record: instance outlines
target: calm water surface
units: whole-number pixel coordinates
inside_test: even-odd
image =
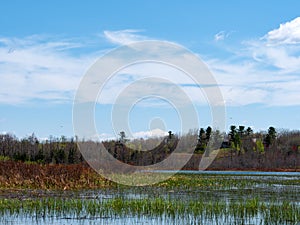
[[[202,174],[208,177],[221,177],[225,179],[240,179],[242,183],[245,180],[253,180],[258,182],[254,185],[249,187],[245,185],[242,190],[234,188],[222,188],[213,190],[205,189],[191,190],[193,191],[183,189],[177,190],[162,190],[156,187],[141,189],[137,188],[117,190],[92,190],[77,192],[64,192],[64,194],[58,193],[57,196],[61,197],[87,199],[112,199],[118,197],[129,199],[139,199],[159,197],[187,200],[200,200],[207,201],[208,198],[211,201],[231,201],[250,198],[248,196],[254,196],[265,202],[275,201],[279,202],[287,201],[299,204],[300,200],[300,172],[267,172],[245,171],[179,171],[180,174],[198,175]],[[204,224],[208,225],[225,224],[266,224],[262,219],[261,213],[258,213],[251,217],[238,219],[228,216],[218,216],[209,218],[194,218],[190,215],[172,218],[168,217],[134,216],[128,216],[118,217],[117,215],[108,217],[91,217],[83,216],[76,218],[72,215],[60,216],[50,216],[43,218],[36,216],[30,217],[22,214],[16,215],[7,215],[0,219],[0,224],[14,225],[17,224],[38,224],[42,225],[47,224],[67,225],[108,224],[114,225],[131,224],[151,224],[155,225],[182,224]],[[296,181],[291,185],[286,181],[290,180]],[[166,173],[173,171],[154,171]],[[295,225],[300,225],[300,222]],[[269,182],[270,180],[276,182]]]

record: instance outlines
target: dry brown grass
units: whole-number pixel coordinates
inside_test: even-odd
[[[69,165],[57,164],[47,164],[43,165],[39,164],[30,164],[21,162],[9,161],[0,161],[0,188],[10,189],[13,188],[44,189],[54,189],[63,190],[70,189],[74,190],[79,189],[88,189],[101,188],[114,185],[113,183],[105,179],[98,174],[84,163],[78,164]]]

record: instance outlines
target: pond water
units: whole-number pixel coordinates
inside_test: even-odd
[[[212,225],[224,225],[228,224],[232,225],[235,224],[237,225],[242,224],[249,225],[264,224],[262,220],[258,217],[243,219],[245,220],[230,218],[230,219],[222,217],[218,218],[204,219],[193,219],[188,217],[190,216],[179,218],[156,218],[143,216],[138,218],[137,217],[115,218],[79,218],[75,219],[55,218],[49,218],[41,220],[37,220],[34,218],[11,218],[4,221],[0,224],[7,225],[26,225],[30,224],[35,225],[41,224],[66,225],[139,225],[143,224],[152,225],[163,225],[167,224],[178,225]]]
[[[300,177],[300,172],[274,172],[254,171],[205,171],[201,170],[197,171],[193,170],[180,170],[182,171],[178,171],[177,174],[197,174],[216,175],[235,175],[254,176],[277,176],[281,178],[287,176],[291,176]],[[170,170],[156,170],[154,171],[148,171],[146,172],[163,173],[174,173],[174,171]]]
[[[125,214],[119,213],[113,208],[119,205],[113,205],[103,214],[91,214],[89,210],[90,205],[83,206],[79,214],[72,210],[68,213],[61,213],[59,210],[43,215],[36,213],[35,209],[30,213],[21,210],[17,213],[6,211],[0,218],[0,224],[17,224],[21,225],[26,224],[54,224],[61,225],[110,224],[114,225],[133,224],[153,224],[157,225],[182,224],[203,224],[207,225],[228,224],[287,224],[300,225],[300,172],[264,172],[242,171],[179,171],[180,176],[187,176],[190,181],[169,187],[152,186],[144,187],[124,187],[111,189],[91,190],[76,192],[72,191],[56,192],[29,190],[12,196],[12,198],[21,199],[25,201],[28,199],[40,199],[50,197],[56,199],[76,199],[85,202],[99,201],[104,203],[118,199],[142,201],[144,203],[136,206],[139,207],[146,207],[142,204],[147,204],[147,200],[159,198],[170,203],[171,209],[174,200],[174,204],[188,205],[194,202],[204,203],[196,207],[188,206],[187,211],[181,212],[182,208],[175,208],[177,213],[173,214],[165,204],[167,213],[153,213],[137,209],[132,213]],[[289,219],[282,209],[291,210],[293,220]],[[238,209],[247,201],[251,202],[245,205],[245,209]],[[2,195],[0,199],[8,198],[9,195]],[[204,179],[204,185],[200,181],[198,184],[198,179]],[[166,173],[173,171],[154,171]],[[291,208],[286,204],[294,204]],[[279,208],[285,204],[284,208]],[[156,210],[155,207],[150,209]],[[269,220],[273,218],[273,222]]]

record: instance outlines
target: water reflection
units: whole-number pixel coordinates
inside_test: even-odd
[[[197,181],[192,188],[181,185],[175,186],[171,189],[157,186],[122,188],[80,191],[80,192],[69,191],[59,192],[40,191],[34,190],[14,196],[4,195],[0,196],[0,199],[11,197],[24,200],[29,199],[36,199],[50,197],[58,199],[76,199],[84,201],[96,201],[103,202],[116,199],[131,200],[140,200],[160,198],[174,203],[182,202],[187,205],[191,202],[198,202],[206,204],[212,204],[212,209],[208,206],[204,209],[196,204],[194,209],[191,205],[188,209],[194,211],[177,211],[173,214],[168,211],[169,213],[140,214],[135,212],[126,214],[122,213],[118,214],[113,210],[108,210],[106,214],[100,216],[88,213],[88,209],[84,209],[78,214],[73,212],[64,214],[59,212],[42,216],[36,213],[22,213],[22,209],[17,213],[7,211],[0,219],[0,224],[54,224],[61,225],[110,224],[114,225],[131,224],[152,224],[157,225],[180,224],[201,224],[210,225],[223,224],[227,225],[236,224],[278,224],[278,220],[282,224],[297,224],[297,222],[283,219],[279,207],[286,203],[297,205],[293,208],[289,208],[287,204],[287,210],[296,210],[294,219],[299,219],[300,211],[300,173],[288,172],[256,172],[224,171],[220,172],[214,171],[185,171],[181,172],[191,177],[189,178],[197,180],[202,174],[207,180],[216,182],[211,188],[209,183],[205,186],[197,187]],[[243,202],[247,202],[250,199],[254,199],[253,206],[250,204],[241,210],[239,208]],[[272,204],[273,212],[268,208],[268,204]],[[222,182],[226,185],[222,185],[217,182]],[[261,204],[258,208],[256,204]]]

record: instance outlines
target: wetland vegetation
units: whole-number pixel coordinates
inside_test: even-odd
[[[215,170],[289,171],[277,174],[248,172],[233,172],[227,173],[215,171],[210,172],[182,171],[168,179],[156,184],[138,187],[121,185],[108,180],[99,175],[87,165],[78,150],[75,140],[63,137],[40,142],[34,135],[20,140],[12,135],[7,134],[0,137],[0,224],[47,224],[51,223],[60,224],[171,224],[285,224],[298,225],[300,221],[300,196],[299,149],[300,131],[285,131],[274,133],[272,129],[265,133],[253,133],[248,129],[232,127],[216,159],[208,169]],[[196,170],[210,135],[211,129],[201,130],[185,135],[179,145],[183,150],[192,139],[197,139],[197,146],[193,156],[184,169]],[[126,143],[130,149],[138,149],[142,145],[149,148],[154,140],[142,140],[142,144],[133,140]],[[111,146],[111,152],[119,154],[124,144],[117,141],[110,141],[105,144]],[[129,164],[132,151],[128,151],[125,155],[116,157],[125,157]],[[142,176],[151,176],[151,171],[143,171]],[[116,152],[114,148],[115,143],[118,147]],[[169,154],[165,148],[164,154]]]
[[[33,224],[49,223],[64,224],[68,221],[72,221],[72,224],[139,224],[143,223],[154,224],[297,224],[300,220],[300,174],[295,172],[273,175],[263,174],[257,175],[249,173],[223,174],[216,172],[197,173],[193,174],[189,173],[176,174],[169,179],[153,185],[141,187],[132,187],[114,183],[106,180],[88,167],[82,165],[76,170],[68,164],[63,167],[43,171],[43,179],[51,182],[51,175],[53,180],[58,181],[48,186],[44,185],[33,185],[38,181],[32,180],[37,174],[23,174],[25,179],[20,179],[18,183],[6,185],[1,180],[0,205],[1,224],[23,224],[29,222]],[[64,174],[64,170],[66,174],[77,172],[80,179],[76,182]],[[31,166],[43,166],[19,163],[14,172],[19,168],[24,171]],[[66,188],[67,183],[71,184]]]

